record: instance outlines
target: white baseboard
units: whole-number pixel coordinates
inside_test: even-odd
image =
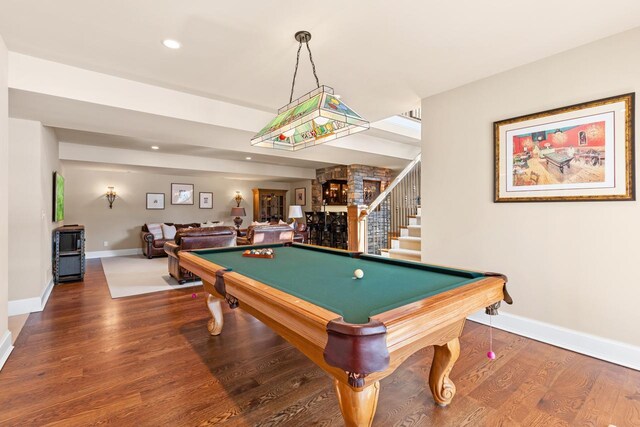
[[[6,330],[0,339],[0,370],[1,370],[8,358],[10,354],[13,349],[12,340],[12,336],[11,332]]]
[[[142,254],[142,248],[134,248],[132,249],[125,249],[115,250],[99,251],[85,252],[85,258],[88,259],[102,258],[111,257],[122,256],[135,255]]]
[[[640,370],[640,347],[589,334],[507,313],[501,313],[492,317],[492,325],[497,328],[582,354],[637,370]],[[482,311],[470,315],[468,319],[485,325],[489,324],[488,316]]]
[[[8,315],[11,316],[41,311],[45,308],[53,288],[53,279],[51,279],[42,293],[40,297],[36,297],[18,300],[12,300],[8,301]]]

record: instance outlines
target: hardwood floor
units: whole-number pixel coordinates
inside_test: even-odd
[[[219,424],[233,426],[342,426],[342,421],[330,378],[263,324],[239,310],[224,309],[225,325],[221,336],[211,337],[206,327],[209,316],[200,287],[111,300],[99,259],[89,261],[85,283],[56,285],[44,312],[31,314],[15,344],[15,349],[0,374],[0,426],[50,425],[79,426],[102,424],[121,426],[191,426]],[[383,381],[374,426],[608,426],[640,426],[640,373],[494,329],[494,348],[498,358],[491,362],[485,356],[488,346],[488,328],[468,321],[461,342],[461,355],[450,376],[458,388],[451,406],[443,409],[435,405],[427,383],[432,349],[423,349],[407,360],[395,373]]]

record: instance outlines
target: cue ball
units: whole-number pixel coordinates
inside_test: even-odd
[[[354,277],[358,279],[362,279],[364,275],[364,274],[363,270],[359,269],[356,269],[354,272]]]

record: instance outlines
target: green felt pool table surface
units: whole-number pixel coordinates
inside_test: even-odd
[[[349,253],[311,246],[295,244],[291,246],[278,245],[248,246],[192,251],[196,255],[213,263],[341,315],[346,322],[359,324],[368,323],[369,317],[479,280],[485,277],[482,273],[447,268],[365,255],[354,257]],[[274,258],[253,258],[241,256],[245,249],[271,247],[275,254]],[[361,279],[353,279],[355,269],[362,269],[365,276]]]

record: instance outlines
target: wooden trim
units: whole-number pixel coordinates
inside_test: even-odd
[[[358,205],[348,205],[347,208],[347,219],[348,241],[348,250],[353,251],[357,251],[359,246],[358,225],[358,219],[359,210]]]
[[[12,344],[12,334],[9,330],[5,330],[0,338],[0,370],[8,359],[14,347]]]

